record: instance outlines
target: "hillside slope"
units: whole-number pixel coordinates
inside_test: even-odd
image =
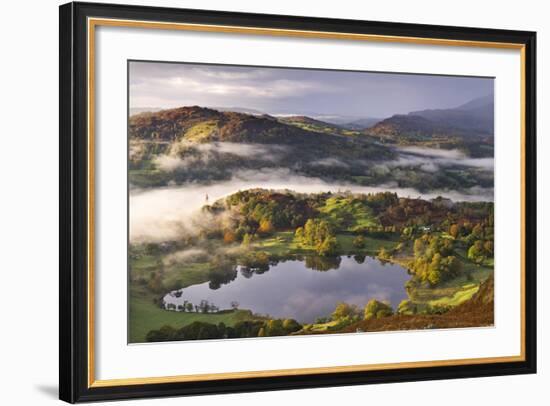
[[[336,332],[375,331],[407,330],[439,328],[455,328],[489,326],[494,325],[494,278],[491,277],[481,284],[477,293],[472,298],[443,314],[425,315],[427,314],[411,315],[397,315],[375,319],[361,321]]]
[[[385,143],[401,145],[413,145],[446,149],[460,149],[469,155],[475,157],[491,157],[494,153],[493,149],[494,109],[492,98],[487,97],[473,100],[465,104],[452,109],[440,109],[416,111],[405,114],[395,115],[381,121],[364,131],[365,134],[376,138]]]

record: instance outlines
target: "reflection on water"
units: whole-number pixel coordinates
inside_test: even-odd
[[[275,318],[293,318],[302,323],[314,322],[316,318],[329,316],[338,302],[345,302],[363,307],[371,298],[389,301],[394,308],[407,296],[403,285],[410,278],[405,269],[397,265],[385,264],[374,258],[360,256],[352,257],[322,258],[306,257],[304,261],[291,260],[270,266],[269,271],[238,267],[231,277],[223,281],[208,282],[168,293],[164,298],[166,306],[178,309],[192,305],[192,311],[198,311],[201,303],[215,306],[210,311],[229,309],[235,306],[261,314],[267,314]]]

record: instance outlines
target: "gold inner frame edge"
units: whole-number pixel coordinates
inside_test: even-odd
[[[266,28],[235,26],[160,22],[98,18],[87,18],[87,36],[88,124],[88,268],[87,272],[88,300],[88,387],[92,388],[135,385],[252,378],[257,378],[336,373],[387,370],[402,368],[418,368],[513,362],[521,362],[526,360],[525,335],[525,167],[526,163],[525,150],[526,134],[525,121],[526,99],[525,92],[526,68],[525,44],[514,43],[443,39],[334,32]],[[95,338],[94,334],[95,318],[94,312],[95,302],[94,254],[95,228],[94,206],[95,186],[95,31],[96,26],[124,27],[202,32],[209,32],[288,37],[347,40],[443,46],[452,46],[520,50],[520,98],[520,127],[521,146],[520,150],[521,176],[521,223],[520,316],[520,338],[521,344],[520,355],[511,356],[389,363],[271,370],[257,371],[230,372],[153,377],[95,380]]]

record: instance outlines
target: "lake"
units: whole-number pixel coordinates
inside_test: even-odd
[[[293,318],[302,323],[312,323],[318,318],[330,316],[338,301],[358,305],[361,309],[373,298],[390,302],[395,310],[401,300],[408,298],[403,284],[411,277],[402,266],[382,262],[374,258],[366,257],[343,257],[335,258],[309,257],[304,260],[289,260],[270,266],[269,270],[259,273],[243,267],[238,267],[236,277],[225,284],[212,285],[208,282],[170,292],[164,296],[165,304],[182,305],[186,301],[198,306],[203,299],[221,309],[230,309],[232,302],[238,302],[240,309],[249,309],[255,313],[268,315],[274,318]]]

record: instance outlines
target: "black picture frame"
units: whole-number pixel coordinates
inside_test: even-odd
[[[59,299],[60,333],[59,350],[60,355],[59,398],[68,402],[75,402],[138,398],[273,390],[444,379],[536,373],[536,93],[536,36],[535,32],[333,19],[135,6],[85,3],[76,2],[60,6],[60,31],[59,38],[60,60],[60,104],[59,108],[60,142],[59,180],[60,184],[60,240]],[[525,156],[524,179],[524,226],[525,230],[524,255],[525,279],[524,284],[524,341],[525,357],[522,361],[405,368],[356,372],[316,373],[301,375],[210,380],[194,382],[155,383],[96,387],[88,385],[88,297],[89,289],[87,276],[88,256],[88,239],[87,138],[88,113],[87,106],[87,21],[89,17],[266,28],[420,38],[519,44],[523,46],[525,62],[524,101],[524,140]]]

